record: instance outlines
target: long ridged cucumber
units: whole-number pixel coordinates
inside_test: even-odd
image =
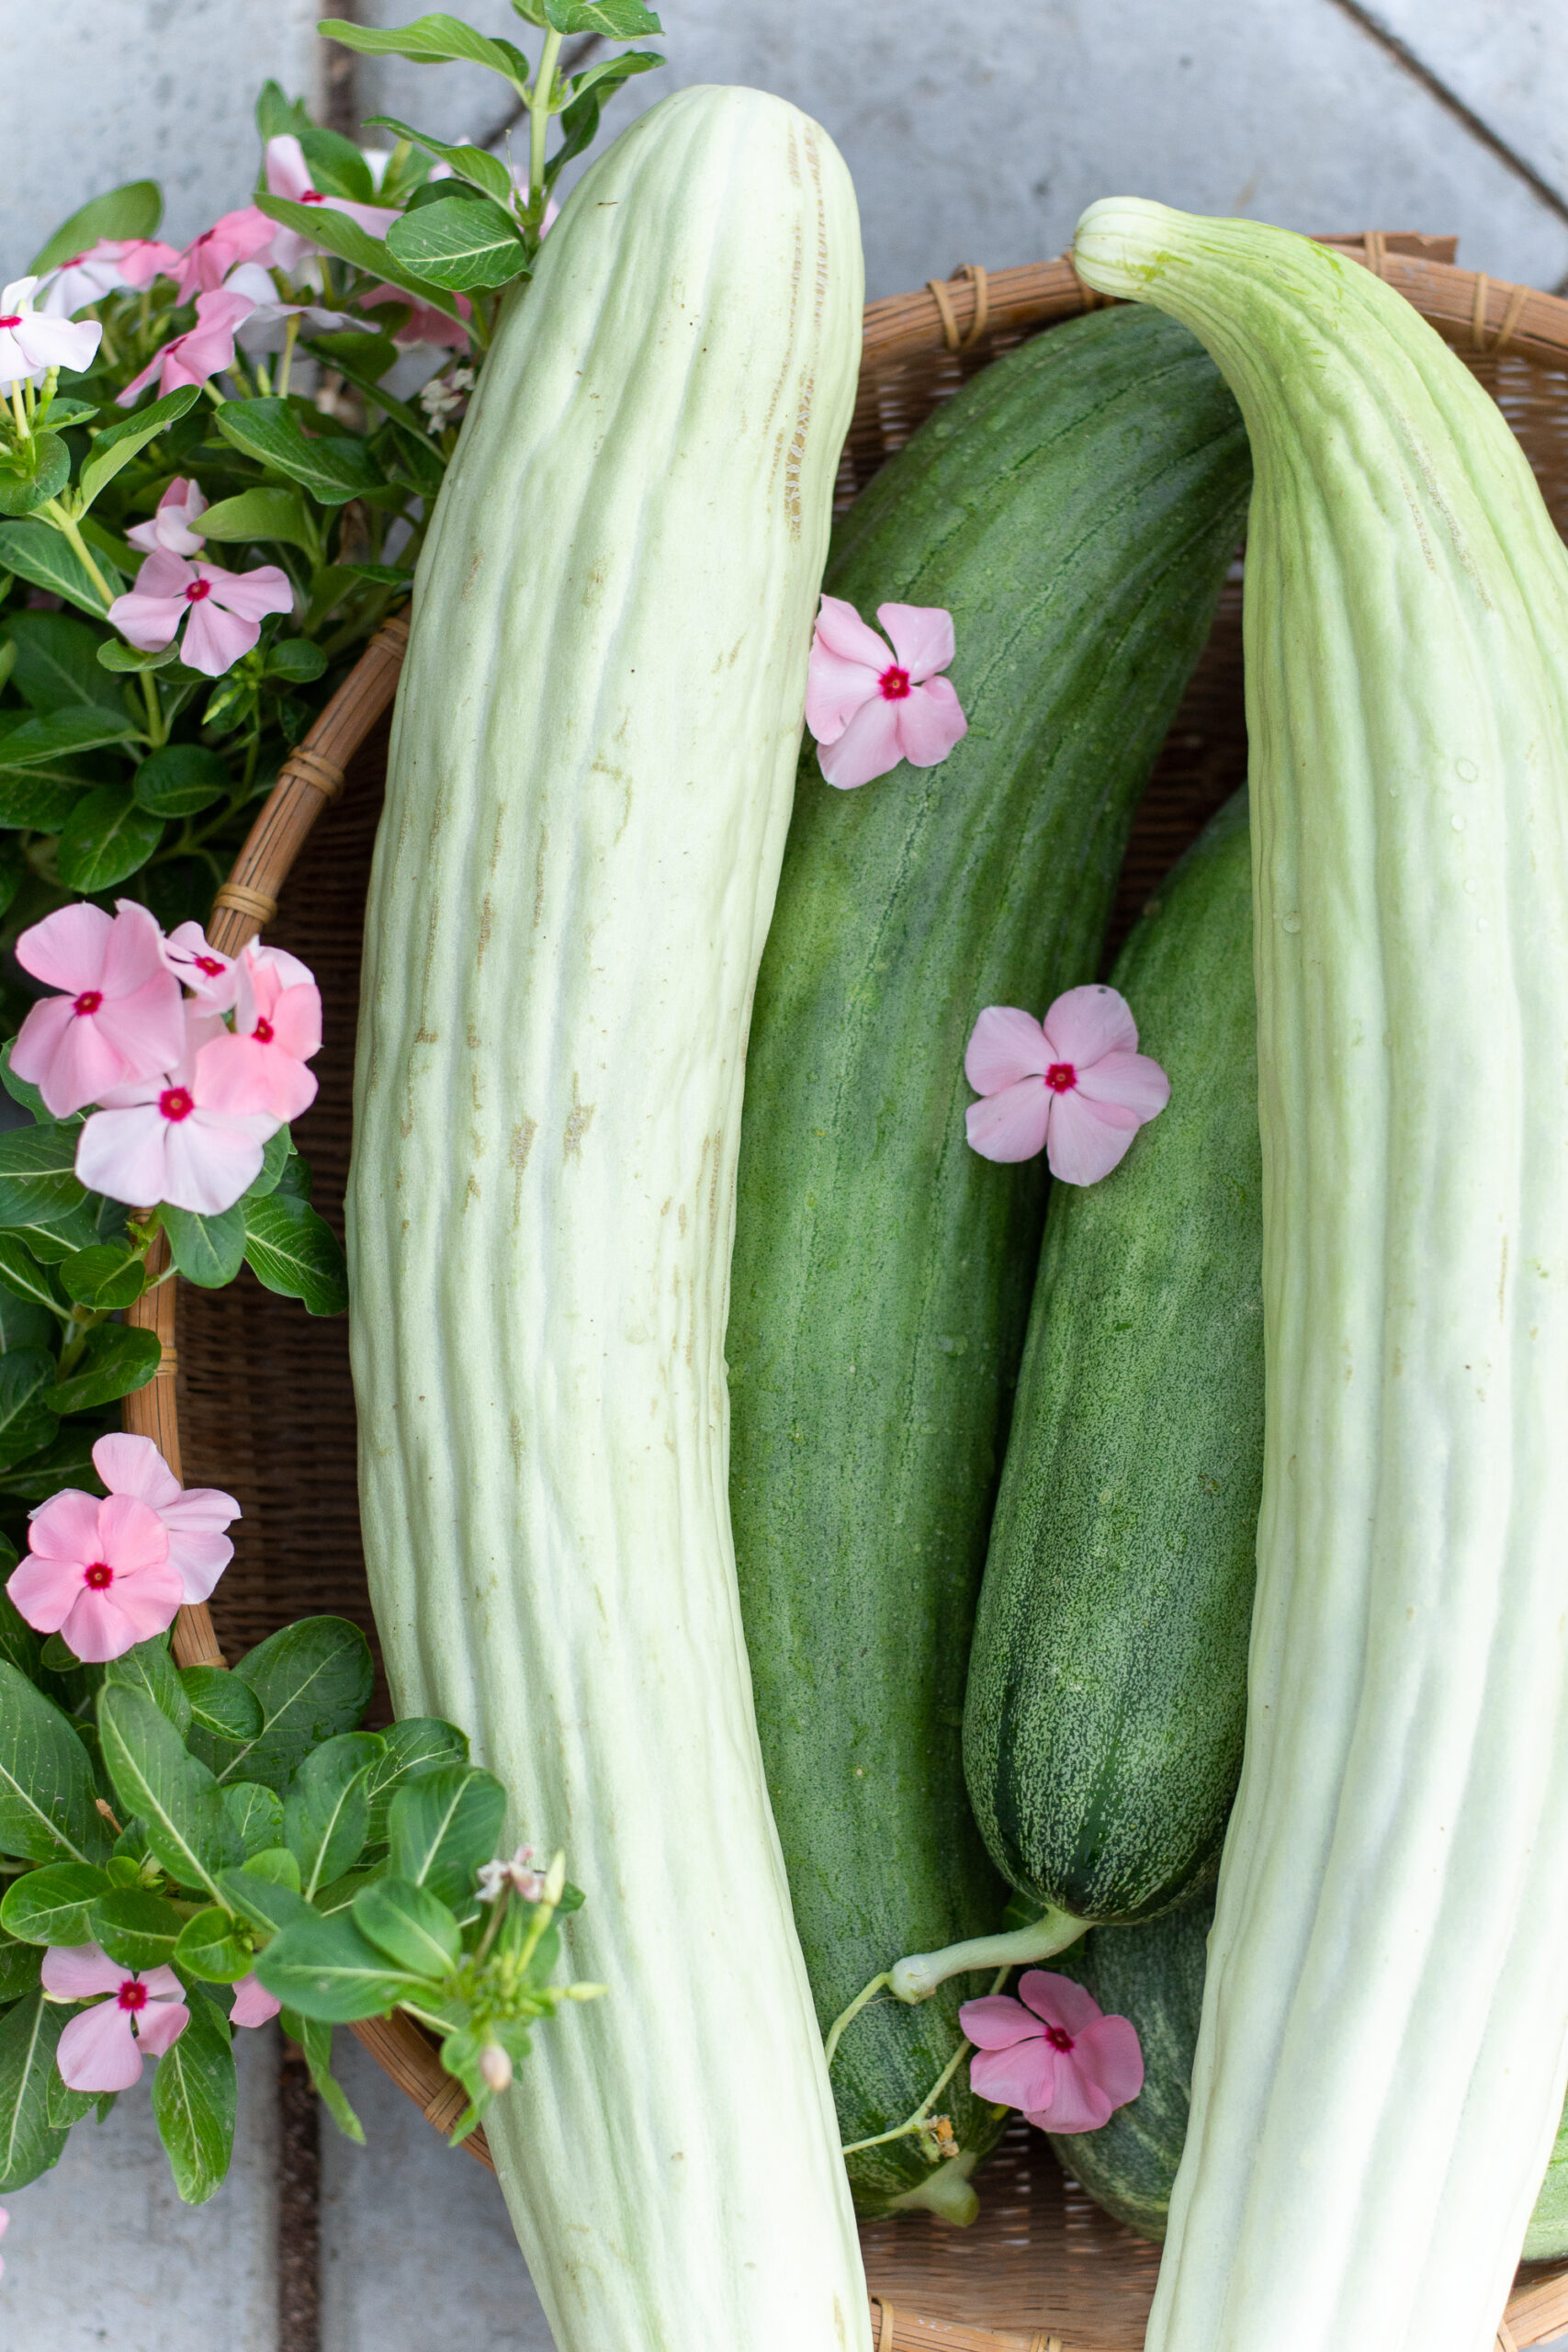
[[[1172,1084],[1171,1102],[1114,1173],[1091,1188],[1055,1190],[979,1607],[969,1678],[964,1747],[970,1794],[993,1859],[1020,1892],[1087,1920],[1129,1921],[1163,1909],[1216,1857],[1239,1772],[1263,1441],[1261,1187],[1247,803],[1238,794],[1182,860],[1131,937],[1112,976]]]
[[[991,1928],[1003,1905],[964,1795],[960,1735],[965,1657],[1043,1210],[1044,1169],[983,1162],[965,1144],[964,1048],[976,1013],[994,1001],[1034,1008],[1093,973],[1132,809],[1204,638],[1243,511],[1248,466],[1229,398],[1190,338],[1120,310],[1066,325],[983,371],[874,481],[841,527],[826,584],[868,615],[884,600],[949,607],[957,631],[953,676],[970,731],[942,766],[897,772],[852,794],[829,790],[807,753],[759,985],[749,1053],[731,1311],[732,1502],[745,1622],[768,1781],[822,2026],[910,1945]],[[954,1988],[918,2011],[884,2000],[853,2020],[833,2066],[845,2144],[888,2132],[914,2112],[961,2048]],[[961,2216],[974,2208],[964,2178],[998,2126],[959,2077],[941,2093],[962,2154],[938,2167],[931,2142],[906,2135],[851,2158],[856,2199],[874,2211],[912,2198]]]

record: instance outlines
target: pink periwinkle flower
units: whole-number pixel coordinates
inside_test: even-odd
[[[263,565],[241,575],[207,561],[189,562],[165,547],[157,547],[141,564],[133,589],[112,601],[107,616],[132,645],[148,651],[169,645],[183,621],[187,622],[180,655],[186,665],[214,678],[223,673],[257,643],[262,617],[292,609],[292,588],[286,574],[277,566]]]
[[[276,225],[252,205],[223,215],[212,227],[194,240],[178,257],[175,268],[169,273],[177,277],[177,300],[182,305],[195,294],[209,293],[220,288],[231,270],[238,264],[254,259],[272,247],[279,232]]]
[[[343,212],[372,235],[384,238],[390,223],[400,216],[396,209],[366,205],[316,190],[299,138],[294,134],[277,134],[267,141],[265,153],[265,179],[269,193],[304,205],[321,205]],[[288,229],[274,227],[273,257],[280,267],[292,273],[304,256],[315,249],[311,241]]]
[[[39,1507],[29,1521],[28,1554],[10,1576],[6,1590],[28,1625],[44,1634],[59,1632],[74,1655],[87,1663],[105,1663],[167,1629],[185,1598],[181,1577],[169,1559],[169,1538],[158,1513],[134,1495],[112,1495],[103,1500],[68,1487]]]
[[[1137,1030],[1129,1008],[1116,989],[1086,984],[1057,996],[1041,1022],[1016,1007],[988,1007],[979,1014],[966,1049],[964,1075],[983,1098],[965,1114],[967,1139],[976,1151],[993,1161],[1021,1161],[1045,1148],[1052,1175],[1080,1186],[1096,1182],[1118,1165],[1138,1127],[1158,1114],[1169,1100],[1169,1080],[1156,1061],[1137,1052]]]
[[[233,1987],[234,2000],[230,2014],[230,2024],[242,2028],[259,2028],[279,2013],[281,2002],[263,1987],[253,1972],[238,1981]]]
[[[314,1099],[319,1082],[304,1064],[321,1048],[321,1008],[320,993],[307,967],[286,952],[252,941],[240,955],[234,1031],[216,1036],[202,1058],[215,1069],[222,1066],[238,1097],[269,1112],[279,1124],[299,1116]]]
[[[237,340],[246,351],[274,352],[284,349],[288,340],[287,322],[292,317],[300,320],[309,333],[363,327],[363,322],[350,313],[324,308],[317,304],[291,302],[281,300],[269,271],[256,262],[239,265],[225,281],[226,288],[247,297],[254,306],[237,330]]]
[[[68,318],[83,306],[121,289],[146,287],[157,274],[175,274],[181,259],[176,250],[155,240],[98,240],[90,247],[62,262],[43,282],[47,290],[39,307],[50,316]]]
[[[0,288],[0,392],[9,393],[23,379],[40,384],[49,369],[60,367],[78,373],[91,366],[101,340],[102,327],[96,322],[70,322],[34,308],[32,298],[39,281],[37,276],[27,276]]]
[[[226,1012],[233,1008],[239,986],[239,961],[225,956],[210,945],[199,923],[188,919],[165,938],[163,948],[166,964],[208,1012]]]
[[[394,330],[392,339],[397,347],[406,349],[423,345],[461,349],[468,341],[470,332],[465,322],[471,317],[471,302],[460,293],[455,299],[463,319],[455,319],[434,306],[420,303],[407,290],[383,283],[356,297],[362,311],[395,303],[408,308],[411,313],[405,323]]]
[[[222,1490],[182,1487],[151,1438],[113,1431],[97,1440],[92,1452],[93,1465],[110,1496],[130,1496],[154,1512],[164,1531],[169,1566],[180,1581],[183,1601],[188,1606],[208,1600],[233,1555],[234,1545],[224,1531],[243,1514],[235,1498]]]
[[[846,601],[823,594],[811,650],[806,704],[806,721],[818,744],[822,773],[829,786],[851,789],[886,774],[903,759],[920,768],[941,763],[968,729],[951,681],[938,675],[955,656],[952,616],[946,610],[885,603],[876,613],[893,643],[888,647]]]
[[[193,526],[209,503],[195,480],[176,477],[164,492],[152,518],[126,531],[128,543],[149,555],[160,548],[185,558],[194,557],[204,544],[204,537]]]
[[[58,2044],[57,2062],[63,2082],[73,2090],[101,2094],[128,2088],[140,2078],[146,2052],[160,2057],[175,2042],[190,2020],[180,1981],[172,1968],[164,1964],[146,1971],[130,1971],[94,1944],[47,1949],[41,1966],[42,1989],[52,2001],[93,2001],[95,2005],[67,2022]]]
[[[230,1042],[221,1019],[193,1001],[185,1007],[186,1044],[179,1059],[157,1075],[106,1091],[80,1133],[74,1164],[77,1179],[90,1189],[130,1204],[165,1204],[192,1212],[215,1215],[232,1205],[260,1173],[265,1144],[281,1122],[256,1102],[254,1082],[245,1069],[210,1057],[211,1044]]]
[[[60,909],[19,936],[17,959],[30,975],[66,993],[41,1001],[28,1011],[12,1050],[12,1067],[17,1076],[38,1086],[51,1114],[62,1119],[100,1097],[105,1089],[148,1076],[176,1057],[184,1046],[185,1023],[178,983],[165,965],[163,934],[148,910],[133,901],[118,900],[115,917],[85,901]]]
[[[164,345],[117,397],[117,405],[130,407],[156,373],[159,378],[159,395],[164,396],[184,385],[200,385],[234,365],[234,332],[254,307],[248,296],[233,288],[220,287],[199,295],[196,302],[197,324]]]
[[[1099,2129],[1115,2109],[1137,2097],[1144,2084],[1144,2063],[1136,2030],[1126,2017],[1104,2014],[1090,1994],[1074,1980],[1057,1973],[1032,1970],[1021,1975],[1018,2000],[999,1994],[967,2002],[959,2010],[960,2029],[977,2048],[970,2067],[971,2087],[980,2098],[1021,2109],[1029,2122],[1051,2132],[1070,2133]]]

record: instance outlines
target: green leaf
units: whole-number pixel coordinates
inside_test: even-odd
[[[17,2189],[51,2167],[63,2148],[63,2138],[50,2130],[47,2101],[59,2039],[67,2019],[65,2009],[46,2000],[41,1988],[0,2017],[0,2189]]]
[[[329,1316],[345,1311],[348,1302],[346,1268],[340,1244],[326,1223],[305,1203],[276,1191],[266,1198],[243,1203],[246,1230],[244,1258],[264,1286],[282,1295],[299,1298],[311,1315]]]
[[[44,1309],[64,1306],[64,1297],[47,1268],[39,1264],[19,1237],[14,1231],[0,1231],[0,1285],[16,1299],[28,1301]],[[58,1335],[59,1326],[51,1317],[44,1326],[39,1328],[34,1344],[46,1345]]]
[[[108,605],[82,562],[64,537],[46,523],[29,519],[0,520],[0,565],[37,587],[58,595],[96,619],[103,617]],[[118,593],[118,583],[112,576],[109,582],[112,593]]]
[[[282,1801],[276,1792],[257,1783],[241,1783],[224,1787],[223,1795],[226,1809],[239,1832],[246,1858],[282,1846],[284,1831]]]
[[[191,2205],[205,2202],[220,2188],[230,2165],[237,2108],[237,2082],[229,2022],[215,2003],[195,1989],[189,1998],[190,2022],[158,2064],[152,2088],[152,2107],[181,2199]]]
[[[219,1899],[216,1872],[241,1860],[242,1846],[212,1775],[186,1747],[167,1718],[140,1691],[108,1684],[98,1695],[98,1723],[104,1762],[124,1807],[142,1822],[151,1849],[162,1867],[181,1885],[204,1889]]]
[[[111,1834],[96,1806],[96,1794],[86,1748],[66,1717],[7,1662],[0,1661],[0,1852],[40,1862],[101,1860],[110,1849]]]
[[[237,1276],[244,1259],[246,1236],[245,1214],[237,1204],[216,1215],[179,1210],[166,1205],[162,1210],[162,1223],[169,1238],[171,1255],[179,1272],[197,1286],[211,1288],[224,1287]]]
[[[265,216],[304,235],[363,270],[414,294],[420,301],[431,304],[457,319],[461,316],[451,295],[412,276],[386,245],[342,212],[327,206],[309,207],[258,191],[254,202]]]
[[[58,1415],[44,1399],[52,1397],[56,1367],[53,1357],[44,1350],[18,1350],[0,1357],[0,1464],[6,1467],[51,1442],[56,1432]]]
[[[63,613],[22,609],[8,616],[0,638],[15,649],[14,686],[34,711],[44,714],[97,704],[111,711],[118,722],[125,718],[118,690],[105,678],[96,658],[102,640],[85,622]]]
[[[179,645],[172,639],[165,646],[151,650],[135,649],[118,639],[104,640],[99,646],[96,660],[103,669],[114,674],[132,674],[175,667],[179,668],[181,676],[193,676],[198,673],[186,672],[179,662]]]
[[[165,1640],[155,1637],[137,1645],[105,1666],[105,1682],[141,1690],[174,1725],[183,1741],[192,1721],[192,1707],[181,1678],[173,1662]]]
[[[349,1910],[359,1890],[383,1874],[378,1866],[351,1870],[321,1886],[313,1898],[313,1906],[319,1915],[325,1917],[341,1910]]]
[[[31,1993],[39,1984],[42,1951],[38,1943],[0,1936],[0,2008]]]
[[[637,0],[542,0],[546,19],[552,29],[564,34],[596,34],[608,40],[622,40],[662,32],[660,17]]]
[[[422,1980],[393,1969],[355,1926],[347,1911],[325,1918],[308,1912],[284,1928],[257,1958],[254,1972],[265,1988],[302,2017],[331,2023],[348,2023],[386,2011],[406,1996],[425,1992]]]
[[[365,2145],[364,2130],[330,2069],[333,2027],[286,2010],[280,2020],[285,2030],[302,2050],[313,2086],[341,2132],[356,2144]]]
[[[246,1201],[264,1199],[279,1187],[291,1156],[295,1156],[289,1128],[286,1125],[276,1130],[265,1146],[262,1170],[243,1197]]]
[[[85,1200],[85,1189],[75,1178],[73,1168],[78,1127],[53,1124],[0,1134],[0,1227],[57,1224]]]
[[[50,2077],[47,2103],[49,2123],[51,2130],[65,2132],[85,2118],[97,2103],[99,2094],[72,2091],[65,2084],[57,2068]],[[111,2102],[116,2094],[107,2094]]]
[[[13,775],[0,767],[0,828],[57,833],[73,809],[85,783],[68,784],[37,770],[24,770]]]
[[[333,1616],[303,1619],[281,1630],[240,1660],[233,1672],[252,1688],[263,1708],[263,1730],[241,1744],[220,1775],[225,1781],[255,1781],[280,1790],[308,1753],[327,1739],[357,1725],[369,1701],[374,1675],[368,1644],[358,1627]]]
[[[254,1958],[253,1947],[237,1933],[228,1912],[220,1906],[207,1906],[184,1923],[171,1962],[183,1972],[209,1982],[234,1984],[250,1973]]]
[[[378,1735],[349,1731],[325,1742],[304,1759],[284,1796],[285,1839],[300,1864],[302,1891],[308,1899],[351,1867],[363,1849],[369,1818],[369,1799],[365,1786],[367,1769],[381,1759],[385,1748]]]
[[[447,198],[397,219],[388,232],[388,244],[396,256],[416,273],[456,292],[501,286],[516,277],[525,266],[527,254],[509,213],[484,197],[474,198]]]
[[[472,1893],[479,1866],[497,1854],[506,1809],[505,1790],[493,1774],[471,1766],[440,1768],[407,1782],[393,1797],[388,1815],[391,1874],[423,1885],[446,1902],[458,1905]]]
[[[163,1896],[145,1886],[122,1886],[107,1891],[92,1906],[91,1938],[122,1966],[140,1971],[172,1963],[175,1946],[185,1925],[184,1915]]]
[[[100,240],[138,241],[152,239],[162,219],[163,198],[159,184],[149,179],[128,183],[89,201],[71,216],[53,233],[29,266],[31,274],[40,276],[86,250]]]
[[[145,1256],[128,1244],[96,1243],[63,1260],[60,1278],[68,1296],[96,1312],[121,1311],[141,1295],[146,1283]],[[0,1234],[0,1255],[10,1237]],[[0,1281],[6,1280],[5,1269],[0,1265]],[[42,1296],[36,1291],[18,1295]]]
[[[388,1811],[395,1791],[406,1781],[443,1766],[467,1763],[469,1740],[457,1726],[434,1718],[405,1718],[389,1724],[383,1733],[384,1752],[367,1777],[367,1792],[371,1802],[366,1845],[372,1848],[386,1841]]]
[[[27,1109],[36,1123],[51,1124],[52,1117],[44,1103],[39,1088],[17,1075],[12,1067],[12,1055],[17,1040],[13,1036],[0,1046],[0,1084],[7,1094]]]
[[[116,1400],[146,1385],[154,1377],[161,1357],[161,1344],[154,1331],[121,1324],[107,1324],[95,1328],[87,1336],[84,1355],[74,1372],[53,1387],[47,1400],[51,1410],[61,1416],[90,1409]]]
[[[320,646],[303,638],[294,637],[275,640],[267,654],[265,673],[268,678],[281,678],[295,684],[310,684],[323,673],[327,666],[326,655]]]
[[[39,1263],[54,1269],[88,1247],[95,1246],[99,1236],[85,1200],[59,1219],[45,1225],[35,1222],[6,1228],[16,1235]],[[80,1128],[80,1120],[69,1122],[73,1130]],[[58,1333],[50,1333],[51,1343]]]
[[[13,447],[0,455],[0,514],[19,515],[33,514],[54,498],[69,481],[72,458],[65,443],[54,432],[37,432],[25,448]]]
[[[66,1430],[53,1443],[36,1455],[27,1457],[13,1469],[0,1472],[0,1495],[29,1505],[45,1501],[63,1487],[74,1486],[96,1494],[103,1490],[91,1459],[91,1447],[103,1430],[90,1424]]]
[[[69,888],[88,895],[103,892],[144,865],[161,842],[164,821],[139,805],[130,786],[108,783],[90,792],[74,806],[61,830],[56,866],[61,879]]]
[[[263,1726],[262,1706],[254,1690],[231,1670],[213,1666],[197,1666],[180,1670],[180,1678],[191,1709],[193,1729],[234,1745],[257,1736]]]
[[[87,1915],[95,1900],[108,1892],[110,1883],[104,1870],[95,1865],[68,1861],[51,1863],[26,1872],[12,1882],[0,1904],[0,1926],[8,1935],[34,1945],[68,1946],[94,1940]]]
[[[365,28],[348,20],[328,18],[318,22],[318,34],[367,55],[397,55],[416,62],[461,61],[484,66],[500,74],[522,95],[530,81],[528,61],[511,42],[484,36],[462,21],[444,13],[435,13],[397,28],[380,29]]]
[[[201,517],[201,534],[208,539],[228,542],[277,541],[297,546],[314,558],[320,553],[320,535],[310,518],[299,490],[261,485],[211,505]]]
[[[233,777],[220,753],[198,744],[168,745],[151,753],[139,766],[131,786],[139,805],[161,820],[197,814],[226,796],[233,787]]]
[[[397,1966],[417,1976],[439,1980],[448,1975],[461,1951],[461,1930],[453,1911],[426,1887],[406,1879],[388,1876],[360,1888],[352,1901],[353,1917],[363,1934]]]
[[[4,1582],[17,1564],[17,1550],[8,1539],[0,1539],[0,1657],[13,1666],[29,1681],[34,1680],[39,1663],[40,1640],[36,1631],[28,1626],[4,1589]]]
[[[219,1875],[222,1899],[231,1911],[265,1934],[274,1934],[311,1915],[299,1891],[298,1864],[285,1849],[276,1854],[265,1850],[251,1859],[244,1868],[226,1870]],[[293,1874],[293,1883],[279,1875],[268,1875],[268,1866],[276,1867],[279,1860],[287,1862]]]
[[[290,134],[300,136],[313,126],[303,97],[289,101],[276,80],[269,79],[263,85],[254,110],[256,129],[263,145],[274,136]]]
[[[99,403],[92,401],[63,397],[58,394],[47,405],[47,422],[52,430],[61,431],[95,417],[100,413]]]
[[[459,178],[476,187],[502,207],[510,207],[514,190],[508,168],[499,158],[481,148],[467,144],[451,145],[388,116],[367,117],[366,127],[384,127],[444,161]]]
[[[80,489],[90,505],[101,491],[151,440],[186,413],[200,396],[200,386],[185,384],[119,424],[97,435],[81,470]]]
[[[46,765],[107,745],[125,741],[137,731],[123,711],[117,715],[100,704],[85,704],[71,707],[62,707],[28,718],[0,738],[0,767],[10,770]]]
[[[335,505],[381,486],[382,477],[360,437],[346,435],[307,436],[297,414],[286,399],[272,398],[227,401],[216,419],[223,436],[247,456],[302,484],[321,505]],[[322,209],[313,209],[310,217],[319,220]],[[0,744],[0,761],[6,755]]]

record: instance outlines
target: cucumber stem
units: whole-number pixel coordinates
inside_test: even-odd
[[[1090,1923],[1053,1906],[1037,1921],[1020,1930],[961,1941],[934,1953],[910,1954],[898,1961],[886,1976],[877,1979],[845,2014],[840,2026],[874,1990],[886,1984],[897,1998],[911,2005],[931,1997],[942,1984],[957,1973],[1023,1965],[1047,1959],[1068,1948],[1087,1932]]]
[[[873,1979],[854,1998],[835,2021],[829,2030],[824,2044],[825,2062],[829,2072],[842,2034],[853,2018],[875,1996],[888,1987],[891,1982],[890,1976],[886,1973]]]

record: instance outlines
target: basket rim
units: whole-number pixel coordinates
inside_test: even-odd
[[[346,765],[393,701],[408,643],[411,620],[406,606],[381,624],[344,682],[287,759],[227,880],[216,896],[208,934],[220,953],[233,956],[276,917],[281,888],[318,819],[344,790]],[[878,397],[897,369],[944,351],[956,357],[1000,336],[1015,342],[1110,301],[1081,280],[1070,254],[993,272],[970,263],[917,290],[881,300],[865,307],[859,390],[849,435],[875,424]],[[1568,369],[1568,299],[1456,266],[1454,239],[1411,232],[1367,232],[1319,239],[1391,284],[1452,345],[1475,356],[1513,355]],[[434,2042],[400,2011],[392,2018],[360,2021],[350,2030],[445,2138],[455,2125],[466,2094],[440,2065]],[[156,1332],[163,1351],[152,1382],[123,1401],[124,1427],[154,1440],[176,1478],[182,1477],[177,1406],[177,1282],[168,1280],[149,1289],[126,1313],[127,1322]],[[879,2295],[869,2291],[868,2318],[878,2352],[1088,2352],[1036,2329],[996,2331],[928,2318]],[[1497,2331],[1497,2352],[1518,2352],[1568,2328],[1568,2266],[1520,2265]],[[171,1646],[178,1666],[225,1663],[205,1602],[178,1611]],[[462,2143],[479,2162],[495,2170],[481,2126]],[[167,1268],[167,1238],[160,1234],[148,1256],[150,1273]]]

